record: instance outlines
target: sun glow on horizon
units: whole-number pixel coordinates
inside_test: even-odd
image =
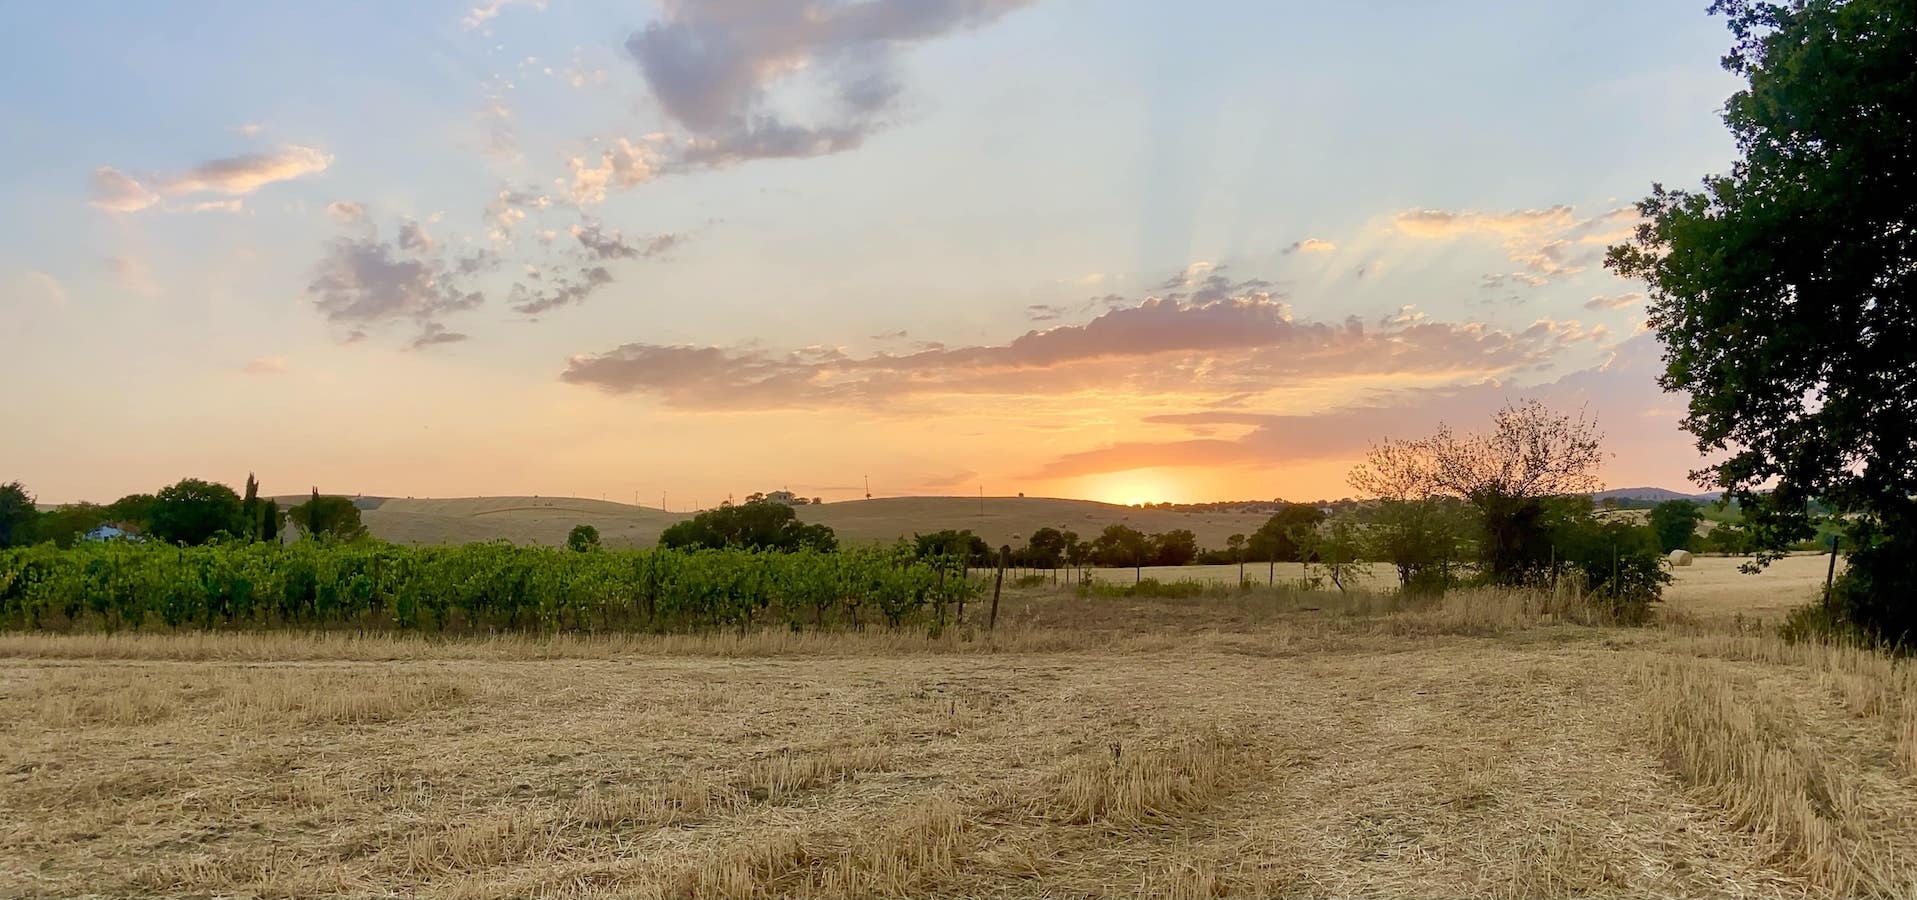
[[[1136,506],[1164,502],[1187,502],[1188,487],[1162,469],[1139,469],[1086,478],[1078,494],[1088,499],[1125,506]]]

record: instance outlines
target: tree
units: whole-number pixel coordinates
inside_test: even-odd
[[[1025,564],[1033,568],[1055,569],[1063,562],[1066,548],[1065,534],[1058,529],[1047,526],[1036,529],[1029,538],[1024,554]]]
[[[1650,603],[1660,598],[1662,587],[1673,579],[1664,566],[1664,552],[1654,529],[1620,517],[1597,518],[1592,500],[1586,496],[1553,497],[1546,505],[1544,518],[1553,550],[1553,576],[1566,572],[1575,577],[1592,596],[1609,604],[1611,613],[1623,624],[1638,624],[1647,616]]]
[[[989,544],[969,530],[957,530],[947,529],[930,534],[914,534],[914,557],[921,560],[943,559],[960,568],[970,568],[974,562],[986,559],[991,553]]]
[[[661,535],[659,543],[662,547],[684,549],[706,548],[717,549],[730,547],[787,551],[806,549],[832,551],[837,549],[836,535],[830,527],[823,525],[808,525],[799,521],[792,506],[760,499],[740,505],[726,503],[668,527]]]
[[[1649,513],[1649,524],[1663,552],[1689,548],[1692,541],[1697,524],[1703,517],[1702,511],[1695,502],[1684,500],[1672,500],[1657,504]]]
[[[80,502],[63,505],[55,509],[40,513],[34,528],[34,541],[39,542],[51,541],[62,547],[72,547],[87,533],[108,522],[107,508],[93,503]]]
[[[1415,593],[1438,594],[1456,585],[1460,579],[1459,570],[1467,557],[1475,524],[1469,507],[1455,498],[1434,496],[1420,499],[1383,499],[1362,511],[1369,557],[1389,562],[1396,569],[1401,589]]]
[[[259,526],[259,540],[266,542],[278,543],[280,539],[280,529],[282,514],[276,500],[269,498],[262,503],[261,508]]]
[[[1711,11],[1724,15],[1734,40],[1723,65],[1748,83],[1725,104],[1724,118],[1740,155],[1729,174],[1707,176],[1697,192],[1655,186],[1638,208],[1644,219],[1631,242],[1611,248],[1605,264],[1649,285],[1649,323],[1665,345],[1663,387],[1690,394],[1684,426],[1716,461],[1693,476],[1720,487],[1741,505],[1764,564],[1785,547],[1812,534],[1808,501],[1822,499],[1846,518],[1851,555],[1843,582],[1831,597],[1840,614],[1870,636],[1898,643],[1917,633],[1917,534],[1917,247],[1910,234],[1917,211],[1917,131],[1917,12],[1907,0],[1717,0]]]
[[[152,536],[167,543],[191,545],[203,544],[219,535],[241,535],[245,530],[240,496],[226,485],[189,478],[159,490],[147,514],[149,531]]]
[[[33,496],[27,493],[23,485],[17,481],[0,485],[0,549],[16,546],[24,546],[33,539],[38,510]]]
[[[1199,552],[1194,532],[1184,529],[1176,529],[1152,536],[1151,555],[1155,565],[1164,566],[1181,566],[1189,564],[1195,559]]]
[[[580,524],[573,527],[570,531],[567,538],[567,549],[577,552],[587,552],[596,550],[600,548],[600,536],[597,528],[589,524]]]
[[[1344,594],[1355,579],[1369,573],[1369,566],[1363,562],[1364,548],[1362,532],[1351,515],[1332,516],[1313,529],[1297,534],[1309,565],[1323,568],[1335,586]]]
[[[1268,580],[1275,580],[1275,565],[1276,561],[1299,562],[1305,559],[1300,547],[1300,536],[1315,529],[1325,516],[1319,507],[1306,504],[1289,504],[1268,519],[1247,541],[1247,550],[1254,558],[1268,562]]]
[[[1231,558],[1238,565],[1238,583],[1242,585],[1245,581],[1244,575],[1245,550],[1247,539],[1243,533],[1234,533],[1227,538],[1227,548]]]
[[[1420,440],[1387,440],[1375,446],[1348,477],[1352,486],[1373,497],[1390,501],[1417,501],[1446,496],[1463,500],[1476,509],[1480,532],[1479,559],[1482,575],[1494,583],[1516,584],[1535,579],[1548,564],[1551,548],[1543,521],[1545,499],[1556,496],[1587,493],[1601,486],[1595,473],[1602,460],[1601,433],[1590,418],[1557,413],[1535,400],[1508,405],[1494,416],[1491,430],[1460,436],[1442,423],[1433,436]]]
[[[250,540],[257,540],[259,535],[259,512],[258,483],[253,473],[249,472],[242,497],[242,516],[246,524],[245,537]]]
[[[131,494],[123,497],[106,506],[107,522],[124,526],[131,526],[144,531],[150,530],[150,523],[152,511],[157,500],[154,494]]]
[[[1137,530],[1121,524],[1114,524],[1106,527],[1091,544],[1090,553],[1092,560],[1102,565],[1113,566],[1132,565],[1135,569],[1135,581],[1142,580],[1142,565],[1153,549],[1151,539]]]
[[[1090,551],[1090,545],[1082,540],[1076,532],[1068,529],[1063,531],[1063,550],[1065,563],[1075,571],[1082,570],[1083,566],[1089,561]]]
[[[363,537],[366,533],[360,510],[351,499],[343,496],[321,495],[315,487],[308,502],[296,505],[288,510],[288,517],[299,528],[302,539],[327,539],[347,541]]]

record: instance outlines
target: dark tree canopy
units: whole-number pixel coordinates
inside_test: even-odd
[[[580,524],[573,527],[570,531],[567,538],[567,547],[571,550],[577,552],[587,552],[598,549],[600,545],[600,534],[596,527],[589,524]]]
[[[0,484],[0,548],[24,545],[32,541],[38,512],[34,499],[19,482]]]
[[[1056,528],[1045,526],[1034,530],[1028,539],[1026,548],[1018,554],[1020,563],[1029,567],[1051,569],[1060,566],[1066,559],[1067,543],[1064,532]]]
[[[1139,567],[1147,563],[1153,549],[1153,540],[1143,533],[1126,525],[1114,524],[1106,527],[1091,544],[1090,553],[1092,560],[1102,565]]]
[[[735,548],[792,551],[807,549],[830,551],[837,549],[836,535],[830,527],[823,525],[809,525],[799,521],[791,505],[760,499],[739,505],[726,504],[670,526],[660,536],[659,546],[677,549],[707,548],[712,549]]]
[[[159,490],[148,511],[148,528],[153,537],[168,543],[196,545],[205,543],[220,534],[239,535],[246,532],[240,496],[226,485],[189,478]]]
[[[914,534],[914,544],[915,556],[920,559],[943,558],[958,560],[960,564],[967,565],[986,559],[991,553],[989,544],[969,530],[957,530],[948,529],[928,534]]]
[[[1176,529],[1152,536],[1152,558],[1156,566],[1181,566],[1189,564],[1197,557],[1199,550],[1195,535],[1192,531],[1184,529]]]
[[[1282,561],[1295,562],[1302,561],[1301,535],[1313,531],[1324,518],[1323,510],[1315,506],[1304,504],[1291,504],[1272,516],[1247,539],[1246,551],[1251,559],[1268,563]]]
[[[1667,553],[1674,550],[1687,549],[1692,542],[1697,524],[1703,517],[1702,511],[1695,502],[1683,500],[1672,500],[1657,504],[1649,513],[1649,523],[1658,540],[1661,550]]]
[[[118,499],[106,507],[108,522],[123,525],[130,525],[142,530],[149,529],[152,510],[156,502],[155,494],[131,494]]]
[[[1646,219],[1632,242],[1610,249],[1606,265],[1649,284],[1650,323],[1665,345],[1664,388],[1691,395],[1684,425],[1714,462],[1697,472],[1698,480],[1719,485],[1743,506],[1753,538],[1770,550],[1811,535],[1806,505],[1813,496],[1854,517],[1851,579],[1887,579],[1866,603],[1888,602],[1917,585],[1917,370],[1917,6],[1906,0],[1718,0],[1711,9],[1726,17],[1734,41],[1723,65],[1748,83],[1726,102],[1724,117],[1741,157],[1727,173],[1706,177],[1698,191],[1657,187],[1638,207]],[[1865,611],[1874,631],[1905,633],[1910,628]],[[1873,557],[1897,564],[1879,569]]]
[[[288,518],[298,527],[301,538],[321,538],[337,540],[352,540],[366,535],[360,511],[350,497],[322,495],[315,490],[307,502],[293,506],[287,511]]]

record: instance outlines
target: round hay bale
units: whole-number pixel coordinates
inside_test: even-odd
[[[1692,565],[1694,561],[1694,556],[1691,552],[1681,549],[1677,549],[1670,552],[1668,556],[1669,563],[1674,567],[1687,567]]]

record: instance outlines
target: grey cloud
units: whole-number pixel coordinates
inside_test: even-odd
[[[469,339],[467,335],[449,330],[442,324],[435,322],[427,322],[423,324],[420,334],[410,343],[411,349],[417,350],[436,345],[463,342]]]
[[[416,233],[409,241],[403,226],[400,246],[380,240],[375,234],[337,239],[329,243],[305,292],[316,309],[330,322],[349,326],[362,337],[369,326],[408,320],[420,323],[430,344],[453,340],[436,319],[446,314],[476,307],[485,301],[482,293],[462,287],[461,280],[496,265],[498,259],[482,251],[450,263],[430,251],[430,241],[423,245],[423,233]]]
[[[667,233],[652,236],[636,244],[628,242],[617,229],[606,230],[598,222],[584,225],[575,225],[570,228],[570,233],[579,243],[590,258],[601,260],[646,258],[657,255],[675,247],[682,239],[677,235]]]
[[[902,92],[895,57],[902,47],[992,22],[1030,0],[865,0],[858,2],[763,3],[758,0],[667,0],[662,17],[629,37],[625,47],[665,111],[693,135],[679,156],[683,165],[720,166],[748,159],[813,156],[851,150],[882,125]],[[784,79],[804,79],[832,101],[809,122],[794,121],[772,105],[768,88]],[[602,190],[608,179],[635,183],[651,176],[649,165],[614,165],[611,156],[584,193]],[[628,146],[626,162],[637,163]]]
[[[400,249],[420,254],[431,253],[435,247],[435,243],[431,236],[416,222],[408,220],[402,223],[398,231],[397,242]]]
[[[590,295],[615,281],[609,271],[600,265],[580,270],[575,278],[561,277],[541,279],[549,282],[549,287],[537,290],[529,288],[522,284],[515,284],[512,290],[510,301],[514,310],[526,315],[536,315],[558,307],[581,303]]]

